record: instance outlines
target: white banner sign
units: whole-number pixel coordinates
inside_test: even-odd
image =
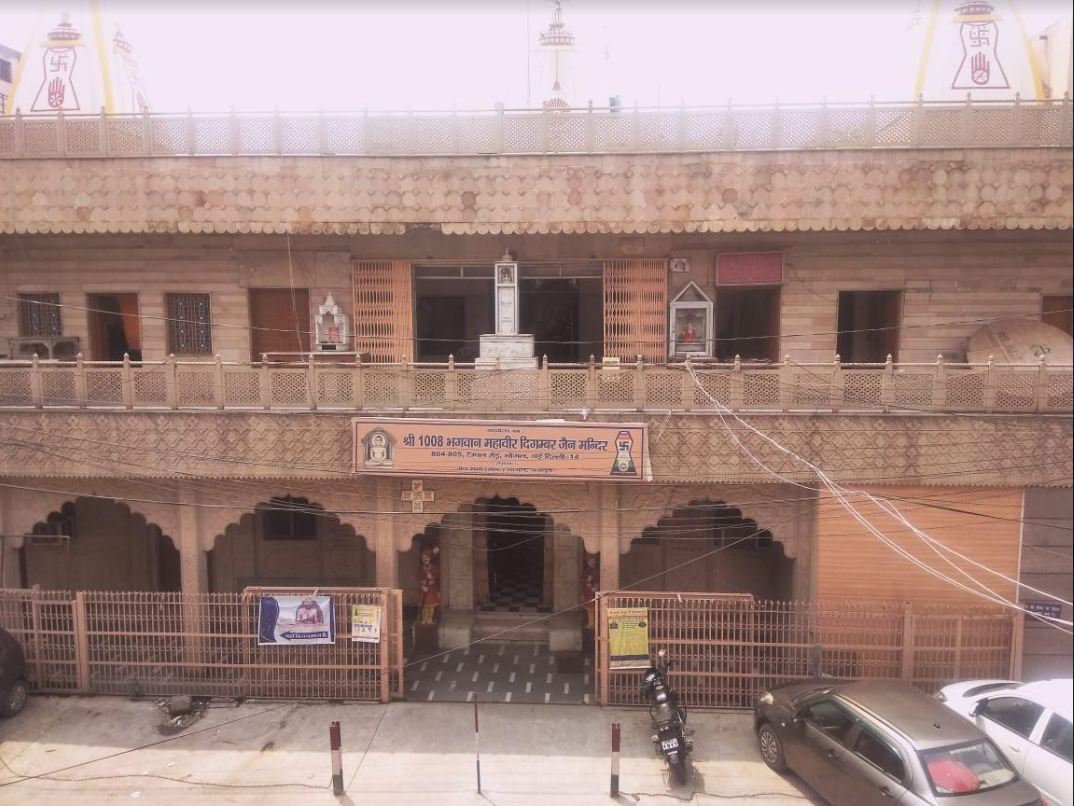
[[[304,596],[300,595],[276,596],[261,596],[259,607],[259,622],[258,645],[315,644],[335,644],[333,596]]]
[[[351,638],[352,642],[379,643],[381,634],[381,607],[370,605],[352,605]]]

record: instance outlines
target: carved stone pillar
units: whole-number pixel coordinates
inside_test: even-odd
[[[397,482],[391,477],[377,477],[374,484],[375,494],[375,533],[373,537],[376,555],[376,587],[399,588],[397,546],[398,542],[396,533],[399,527],[400,518],[393,514],[393,510],[398,506],[399,495]]]
[[[16,588],[22,585],[19,558],[19,549],[24,541],[18,536],[13,526],[15,520],[12,516],[12,507],[10,491],[0,489],[0,534],[4,535],[0,539],[0,587],[7,588]]]
[[[447,573],[446,608],[453,610],[473,610],[474,604],[472,513],[467,511],[447,515],[444,519],[443,532],[446,538],[445,563]]]
[[[563,526],[554,525],[550,539],[555,540],[554,563],[554,580],[553,609],[557,612],[577,605],[579,601],[580,571],[581,567],[580,552],[580,539]]]
[[[180,503],[178,535],[175,536],[180,553],[181,579],[181,588],[183,593],[207,593],[209,588],[207,553],[202,546],[203,519],[197,490],[191,485],[183,484],[178,489]]]
[[[600,540],[600,590],[605,591],[618,590],[620,582],[620,525],[619,512],[620,490],[616,484],[601,484],[596,487],[596,498],[599,503],[598,517]]]

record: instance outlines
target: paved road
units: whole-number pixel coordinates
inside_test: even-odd
[[[389,706],[254,702],[242,704],[214,703],[203,718],[179,733],[171,733],[154,701],[111,698],[34,698],[20,717],[0,722],[0,804],[171,804],[213,803],[267,806],[337,804],[478,804],[502,806],[616,803],[609,798],[609,724],[617,720],[623,725],[621,804],[706,803],[792,804],[817,802],[801,783],[772,774],[759,759],[754,746],[748,714],[691,714],[697,748],[694,787],[676,792],[669,786],[662,762],[651,752],[646,712],[563,705],[494,704],[481,706],[483,796],[476,794],[472,708],[464,703],[397,703]],[[337,800],[331,793],[328,724],[334,719],[342,723],[346,796]]]

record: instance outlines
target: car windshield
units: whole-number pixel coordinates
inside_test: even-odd
[[[1017,774],[989,741],[982,740],[965,744],[924,751],[920,754],[934,792],[938,795],[961,795],[985,791],[1005,785],[1016,779]]]

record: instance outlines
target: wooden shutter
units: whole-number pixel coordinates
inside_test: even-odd
[[[355,350],[366,360],[377,363],[396,363],[413,360],[412,274],[410,262],[397,260],[354,260],[352,274]]]
[[[639,354],[647,361],[662,362],[667,359],[667,261],[663,259],[606,260],[603,271],[604,309],[604,355],[634,361]]]

